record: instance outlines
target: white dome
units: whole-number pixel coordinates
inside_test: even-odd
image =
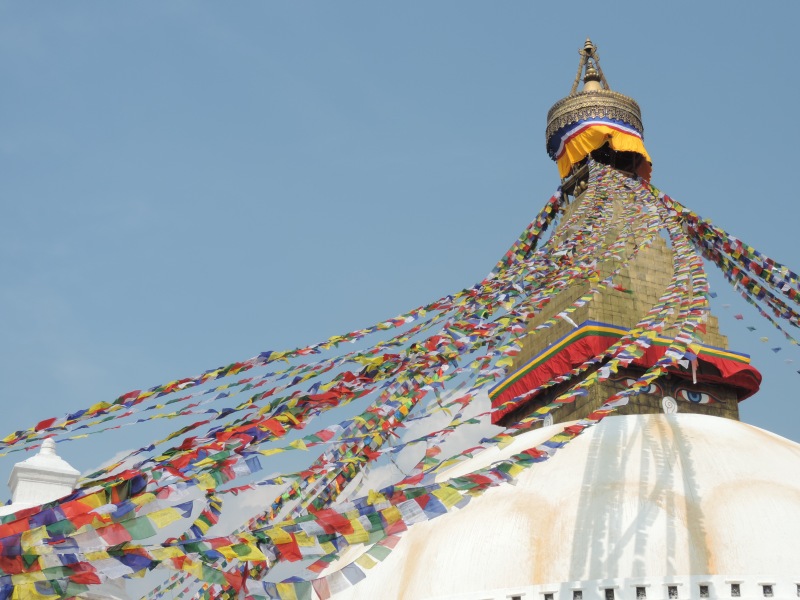
[[[636,598],[643,588],[647,598],[698,597],[700,584],[711,597],[731,597],[731,585],[740,589],[741,597],[797,597],[800,569],[800,444],[734,420],[695,414],[612,416],[579,436],[550,459],[523,472],[515,485],[506,484],[489,490],[462,509],[410,528],[390,556],[367,572],[367,579],[334,595],[335,600],[458,598],[462,600],[606,598],[610,588],[614,598]],[[521,435],[504,450],[490,449],[447,473],[448,478],[472,471],[545,441],[565,425],[560,424]]]

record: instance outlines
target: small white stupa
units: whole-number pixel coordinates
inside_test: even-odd
[[[24,509],[42,505],[73,493],[81,473],[57,454],[54,441],[49,438],[42,442],[41,448],[37,454],[14,465],[8,483],[12,493],[12,502],[0,508],[0,516],[4,516]],[[124,580],[112,580],[101,584],[90,586],[90,591],[79,595],[87,600],[125,600],[127,596]]]
[[[46,503],[68,495],[73,491],[80,475],[78,471],[56,453],[54,441],[49,438],[44,440],[39,452],[35,455],[18,463],[13,467],[8,483],[12,493],[12,504],[0,507],[0,517],[17,511]]]

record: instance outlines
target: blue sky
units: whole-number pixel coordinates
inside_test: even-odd
[[[584,38],[591,35],[612,88],[635,97],[643,109],[646,145],[654,161],[654,184],[697,212],[776,259],[800,270],[796,241],[797,56],[792,51],[800,9],[793,3],[592,3],[474,2],[458,0],[423,3],[330,2],[0,3],[0,273],[0,365],[3,434],[96,402],[273,349],[299,346],[382,320],[482,279],[558,185],[558,173],[544,151],[545,114],[550,105],[569,91]],[[766,379],[761,393],[742,405],[743,420],[798,441],[800,354],[712,276],[719,297],[715,308],[733,350],[749,352]],[[81,470],[97,465],[98,449],[89,442],[62,451]],[[3,480],[17,456],[0,464]]]

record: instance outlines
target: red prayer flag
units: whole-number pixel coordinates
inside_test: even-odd
[[[283,544],[276,544],[276,547],[279,552],[281,557],[291,562],[302,560],[302,554],[297,543],[295,535],[290,532],[291,541]]]
[[[347,534],[353,533],[352,525],[348,519],[332,509],[326,509],[313,512],[315,518],[323,528],[325,533],[332,534],[332,533]]]
[[[40,422],[35,426],[34,430],[37,432],[48,428],[56,421],[55,417],[47,419]]]

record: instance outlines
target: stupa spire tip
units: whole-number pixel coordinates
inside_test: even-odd
[[[587,37],[583,47],[579,51],[580,58],[577,72],[575,80],[570,91],[570,96],[578,93],[578,85],[582,79],[584,85],[582,91],[595,91],[603,89],[611,89],[607,81],[600,66],[597,50],[597,46]]]
[[[611,90],[601,67],[597,47],[588,36],[585,43],[578,51],[580,58],[577,72],[569,95],[555,103],[548,112],[545,137],[548,154],[557,162],[562,179],[591,152],[607,145],[614,154],[613,165],[620,168],[618,158],[636,154],[642,157],[641,168],[635,164],[626,170],[649,180],[651,160],[643,145],[643,130],[640,107],[632,98]],[[575,142],[576,136],[581,136],[581,145]],[[577,90],[583,80],[582,90]]]

